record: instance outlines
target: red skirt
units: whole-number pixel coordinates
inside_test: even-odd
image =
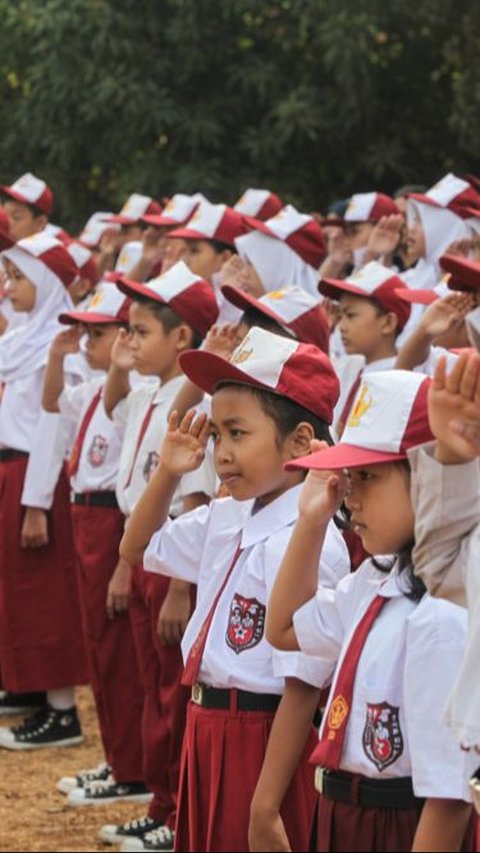
[[[183,748],[175,842],[175,851],[247,851],[250,807],[264,759],[270,731],[275,715],[270,712],[209,710],[190,702],[187,714],[187,725]],[[313,728],[305,749],[302,761],[286,794],[281,812],[292,851],[308,851],[316,797],[313,780],[314,771],[307,759],[318,741],[318,735]]]
[[[28,456],[0,462],[0,654],[3,683],[8,690],[19,692],[52,690],[87,682],[87,672],[75,569],[68,482],[63,471],[56,488],[53,505],[48,514],[49,544],[39,549],[22,549],[19,544],[25,508],[20,505]]]

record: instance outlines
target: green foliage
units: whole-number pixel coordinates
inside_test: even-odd
[[[234,201],[246,186],[267,186],[304,209],[317,209],[353,191],[380,189],[391,191],[405,182],[431,183],[447,171],[479,172],[480,90],[480,4],[473,0],[196,0],[0,0],[0,149],[3,183],[30,169],[49,181],[59,196],[54,218],[75,229],[93,209],[117,208],[131,190],[160,197],[175,191],[203,191],[213,199]]]

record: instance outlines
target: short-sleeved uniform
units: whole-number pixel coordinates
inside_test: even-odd
[[[182,647],[185,660],[227,575],[238,546],[242,549],[215,608],[201,662],[198,680],[206,686],[281,696],[285,678],[292,677],[322,688],[326,683],[315,659],[302,654],[276,652],[266,640],[264,630],[267,603],[274,581],[298,514],[299,487],[294,487],[260,510],[252,501],[238,502],[231,498],[214,500],[211,504],[165,524],[153,537],[144,558],[145,569],[197,583],[197,606],[184,635]],[[212,710],[190,702],[183,755],[176,846],[183,850],[247,850],[248,811],[263,761],[274,713]],[[313,806],[309,788],[312,783],[310,770],[305,760],[299,767],[285,800],[284,817],[293,849],[306,849]],[[349,570],[349,557],[342,536],[332,524],[329,529],[319,571],[325,583],[335,585]]]
[[[300,648],[323,666],[326,676],[335,669],[330,696],[335,695],[336,680],[354,630],[374,597],[378,594],[388,599],[369,632],[358,663],[340,766],[341,771],[371,780],[384,780],[411,777],[415,796],[421,798],[469,799],[467,784],[469,760],[459,747],[443,720],[444,707],[464,652],[466,632],[466,613],[456,605],[432,599],[427,593],[418,604],[405,595],[405,580],[394,567],[388,578],[368,560],[354,574],[342,580],[335,590],[319,588],[317,595],[298,610],[294,617],[294,628]],[[321,797],[319,815],[321,849],[349,849],[334,846],[343,831],[343,845],[351,840],[342,804]],[[380,825],[384,817],[380,810],[375,838],[364,837],[365,825],[357,814],[349,823],[356,827],[358,850],[405,849],[386,845],[395,843],[395,830]],[[329,834],[334,840],[330,847],[326,838]]]
[[[143,689],[140,679],[132,631],[128,613],[116,614],[113,620],[108,618],[106,607],[109,583],[119,560],[118,550],[124,527],[124,517],[118,507],[115,492],[123,432],[107,417],[102,400],[104,377],[74,386],[65,386],[58,402],[60,413],[75,426],[78,449],[78,463],[70,478],[73,494],[72,513],[78,582],[91,684],[93,689],[105,755],[117,782],[143,782],[143,754],[141,732],[141,720],[143,708]]]

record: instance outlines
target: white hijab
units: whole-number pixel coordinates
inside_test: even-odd
[[[318,298],[318,271],[308,264],[286,243],[257,231],[253,231],[235,239],[235,245],[240,256],[248,260],[254,267],[264,287],[266,293],[286,287],[297,287]]]
[[[42,261],[21,248],[15,246],[2,253],[2,257],[7,259],[17,266],[36,288],[36,298],[34,308],[25,315],[26,320],[23,325],[4,334],[0,339],[0,382],[11,382],[25,378],[46,365],[50,345],[53,338],[62,328],[57,319],[60,313],[72,310],[73,304],[65,286],[53,271]]]
[[[408,283],[410,287],[417,289],[424,288],[433,288],[443,276],[439,263],[439,259],[447,250],[452,243],[456,241],[470,238],[471,232],[466,222],[448,209],[425,204],[417,200],[409,199],[407,205],[407,224],[416,211],[420,218],[424,233],[425,243],[425,257],[420,259],[414,267],[406,271],[402,276]]]

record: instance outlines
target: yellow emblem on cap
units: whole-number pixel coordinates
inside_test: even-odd
[[[266,297],[269,299],[276,300],[280,300],[284,298],[285,298],[287,292],[286,289],[279,289],[281,290],[271,291],[266,294]]]
[[[340,729],[345,719],[348,714],[349,708],[347,701],[342,695],[336,696],[331,705],[328,713],[327,724],[328,728],[334,732]],[[330,739],[333,738],[329,735]],[[333,737],[335,737],[334,733]]]
[[[89,310],[95,308],[102,302],[104,298],[104,294],[97,292],[92,298],[89,305]]]
[[[372,397],[369,394],[367,386],[362,386],[358,397],[352,410],[347,423],[347,427],[358,427],[362,418],[372,405],[373,401]]]
[[[348,214],[349,214],[356,210],[357,206],[357,202],[355,200],[351,200],[348,205],[347,209],[344,215],[345,219]]]
[[[242,364],[246,362],[251,356],[253,352],[253,348],[249,350],[244,349],[233,354],[231,358],[231,364]]]

